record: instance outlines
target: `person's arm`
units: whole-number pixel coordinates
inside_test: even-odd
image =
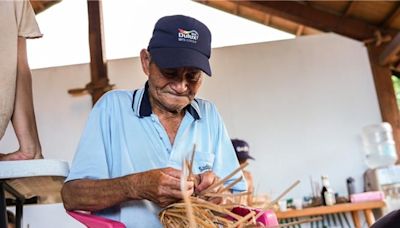
[[[26,40],[24,37],[18,37],[18,55],[15,99],[14,110],[11,121],[20,146],[17,152],[7,154],[2,156],[1,160],[21,160],[42,158],[41,147],[38,135],[33,104],[32,83],[31,72],[27,61]]]
[[[248,190],[249,194],[247,197],[247,205],[250,206],[253,204],[254,185],[252,174],[248,171],[244,171],[243,173],[245,177],[248,187],[247,192]]]
[[[62,189],[62,197],[66,210],[77,210],[96,211],[116,205],[126,201],[146,199],[151,201],[163,207],[182,199],[182,193],[180,189],[180,181],[181,171],[171,168],[164,168],[162,169],[157,169],[107,180],[93,180],[85,179],[73,180],[65,183]],[[193,194],[194,181],[188,181],[187,183],[189,194]]]

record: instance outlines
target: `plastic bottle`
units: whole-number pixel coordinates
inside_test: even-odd
[[[350,200],[350,195],[354,194],[355,192],[355,187],[354,180],[355,182],[354,178],[350,177],[346,179],[347,186],[348,196]]]
[[[369,125],[363,128],[362,132],[362,136],[365,154],[365,161],[369,168],[373,169],[375,168],[392,165],[397,161],[397,156],[396,152],[395,143],[393,139],[392,128],[390,124],[386,122],[380,123],[382,124]]]
[[[334,205],[336,203],[334,191],[330,188],[330,184],[327,176],[323,176],[321,177],[322,183],[322,187],[323,185],[321,192],[321,196],[323,205],[328,206]]]

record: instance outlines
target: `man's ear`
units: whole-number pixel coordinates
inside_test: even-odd
[[[150,63],[150,54],[146,49],[142,49],[140,53],[140,58],[143,72],[148,76],[149,76],[150,72],[149,73]]]

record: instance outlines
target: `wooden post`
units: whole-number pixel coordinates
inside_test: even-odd
[[[107,73],[107,61],[105,55],[105,43],[103,33],[103,27],[102,8],[101,1],[97,0],[87,0],[88,6],[89,28],[89,36],[90,56],[91,60],[90,64],[91,74],[91,81],[86,87],[86,88],[92,96],[93,106],[101,96],[106,92],[111,89]]]
[[[357,211],[352,211],[351,213],[354,225],[355,228],[361,228],[361,221],[359,217],[359,212]]]
[[[366,209],[368,210],[364,210],[364,212],[365,218],[369,227],[371,227],[373,223],[374,225],[375,221],[375,218],[373,213],[371,209]]]
[[[389,66],[384,66],[380,65],[379,60],[380,55],[384,48],[384,46],[376,47],[374,43],[372,43],[367,46],[369,55],[370,62],[374,80],[377,95],[381,113],[383,121],[388,122],[392,125],[394,139],[396,144],[396,148],[399,159],[400,157],[400,126],[399,109],[397,103],[393,85],[392,78],[391,80],[392,73]]]

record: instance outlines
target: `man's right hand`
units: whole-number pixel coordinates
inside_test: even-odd
[[[156,169],[140,173],[137,173],[133,175],[127,176],[130,186],[130,195],[134,198],[146,199],[151,201],[157,204],[161,207],[165,207],[172,203],[175,203],[183,198],[181,189],[180,188],[181,171],[173,168],[163,168],[161,169]],[[192,195],[194,188],[194,181],[187,181],[186,185],[188,189],[187,190],[189,195]]]

